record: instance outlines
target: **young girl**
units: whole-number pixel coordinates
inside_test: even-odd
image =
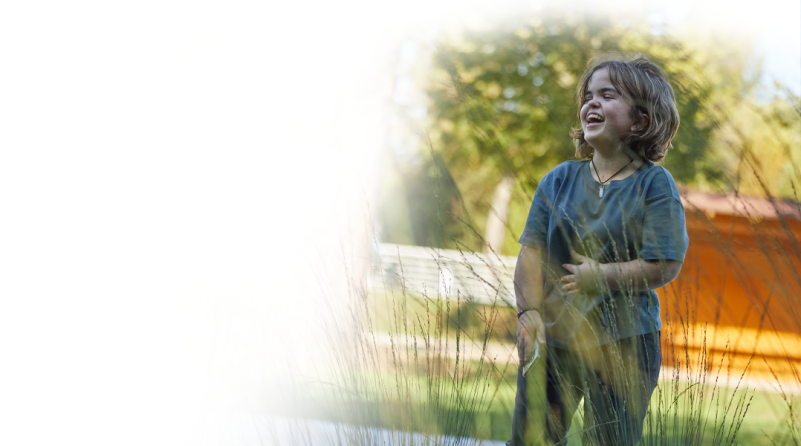
[[[661,363],[659,299],[654,289],[665,286],[678,275],[688,246],[684,211],[674,180],[665,168],[652,164],[663,159],[678,128],[679,119],[672,88],[661,70],[641,55],[630,59],[591,60],[577,89],[581,128],[573,131],[578,161],[567,161],[552,169],[538,185],[523,234],[514,280],[518,311],[518,340],[520,363],[511,445],[521,446],[544,434],[526,428],[535,416],[546,416],[546,433],[555,442],[563,442],[579,402],[584,399],[583,445],[636,445],[641,438],[648,402],[657,383]],[[528,381],[521,367],[533,353],[536,342],[546,344],[546,404],[529,399],[538,383]]]

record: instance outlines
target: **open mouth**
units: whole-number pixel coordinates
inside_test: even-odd
[[[588,125],[591,124],[595,124],[604,122],[604,118],[601,116],[595,113],[591,113],[587,115],[587,119]]]

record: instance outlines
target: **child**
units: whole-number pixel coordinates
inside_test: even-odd
[[[678,128],[679,119],[672,88],[661,70],[641,55],[629,59],[610,57],[591,61],[577,89],[580,127],[572,131],[578,160],[563,162],[548,173],[538,185],[522,237],[514,281],[518,310],[518,344],[521,367],[534,350],[535,342],[546,343],[546,434],[555,442],[564,441],[580,399],[584,398],[583,445],[635,445],[640,440],[648,402],[657,382],[661,364],[659,300],[654,290],[671,282],[679,273],[689,242],[685,228],[684,211],[674,180],[665,168],[652,164],[663,159]],[[528,382],[520,367],[511,444],[521,446],[543,433],[527,431],[527,418],[543,415],[536,401],[529,402]]]

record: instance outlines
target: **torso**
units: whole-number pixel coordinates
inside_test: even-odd
[[[547,207],[542,227],[547,253],[544,301],[546,324],[551,341],[558,346],[573,338],[579,328],[581,317],[604,307],[601,303],[631,299],[634,303],[633,312],[614,312],[606,315],[615,318],[618,329],[609,331],[606,322],[594,327],[590,332],[609,337],[603,342],[654,331],[660,327],[658,298],[654,292],[638,292],[626,298],[618,291],[590,296],[565,296],[556,285],[560,277],[569,273],[560,266],[571,261],[570,251],[574,250],[602,263],[623,262],[638,258],[643,247],[644,206],[647,196],[670,195],[678,198],[678,193],[667,171],[648,162],[632,162],[628,168],[606,184],[603,197],[598,196],[599,184],[588,160],[582,161],[569,161],[558,166],[545,178],[538,188],[546,203],[551,203],[552,209]],[[573,310],[566,310],[565,303]],[[571,315],[580,316],[576,321]],[[521,242],[528,236],[525,232]]]

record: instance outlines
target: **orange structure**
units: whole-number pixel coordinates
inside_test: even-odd
[[[725,371],[729,366],[739,376],[750,361],[748,376],[801,384],[801,244],[801,207],[793,202],[712,194],[693,191],[682,191],[682,200],[685,206],[690,245],[681,274],[671,285],[658,291],[662,304],[663,332],[663,365],[684,367],[688,363],[697,364],[703,350],[707,352],[706,369],[715,371],[722,364]]]

